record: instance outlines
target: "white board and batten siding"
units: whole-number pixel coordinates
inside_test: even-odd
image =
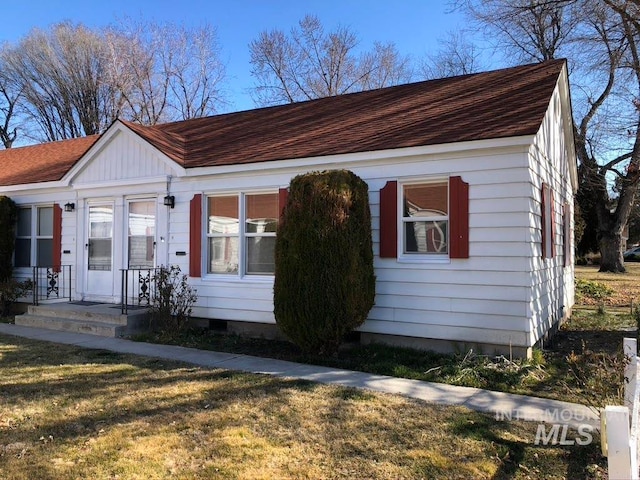
[[[528,347],[529,338],[527,310],[530,302],[530,280],[527,275],[531,232],[531,207],[535,200],[528,166],[527,145],[496,148],[484,141],[485,148],[463,151],[438,152],[384,159],[352,160],[347,156],[340,166],[351,170],[369,183],[372,218],[375,266],[377,280],[375,305],[361,331],[373,333]],[[445,263],[413,262],[401,259],[383,259],[379,257],[380,220],[379,191],[389,180],[443,179],[459,174],[470,186],[470,259],[451,259]],[[173,179],[171,192],[176,198],[176,208],[170,211],[169,262],[179,264],[184,271],[188,270],[188,256],[177,256],[176,252],[189,250],[189,203],[195,193],[211,194],[276,190],[287,185],[296,174],[336,167],[335,162],[327,168],[320,157],[313,167],[290,167],[290,162],[271,162],[256,174],[210,173],[200,176],[191,171],[188,177]],[[207,275],[205,270],[202,277],[189,280],[198,290],[199,300],[193,315],[208,318],[275,324],[273,313],[273,277],[235,277]],[[203,241],[203,256],[207,247]]]

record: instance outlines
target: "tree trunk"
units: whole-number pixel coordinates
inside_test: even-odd
[[[622,252],[622,238],[621,234],[613,231],[602,232],[601,230],[599,244],[601,256],[600,267],[600,272],[608,272],[619,273],[627,271],[625,270]]]

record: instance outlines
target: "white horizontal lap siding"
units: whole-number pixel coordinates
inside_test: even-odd
[[[531,181],[534,191],[534,198],[537,205],[531,220],[532,231],[530,241],[534,253],[531,267],[529,316],[532,343],[538,341],[550,327],[568,313],[574,302],[574,272],[572,262],[565,267],[563,236],[563,207],[565,203],[573,204],[573,195],[561,113],[560,94],[555,92],[540,129],[529,151]],[[541,188],[543,183],[548,185],[552,193],[553,212],[555,255],[551,258],[542,258],[542,247]],[[573,236],[569,240],[572,249]]]
[[[508,331],[527,331],[527,295],[526,260],[529,225],[528,209],[531,201],[531,185],[527,165],[526,149],[519,147],[506,153],[500,150],[482,151],[393,159],[385,164],[378,161],[369,163],[363,162],[350,168],[369,184],[377,284],[376,305],[361,330],[399,335],[422,336],[431,324],[439,328],[428,335],[434,338],[458,338],[474,331],[474,340],[480,340],[479,332],[485,332],[487,342],[496,343],[495,331],[503,332],[516,345],[525,345],[526,334],[512,335]],[[446,178],[459,174],[470,186],[470,258],[442,264],[403,263],[379,257],[379,191],[388,181],[421,178]],[[189,203],[195,193],[209,194],[258,190],[274,190],[286,186],[295,175],[314,170],[323,170],[324,166],[295,170],[270,170],[282,162],[267,165],[260,173],[198,177],[174,178],[170,193],[176,197],[176,208],[171,211],[169,259],[188,264],[189,232]],[[212,318],[272,323],[273,319],[272,284],[268,282],[254,282],[250,277],[238,278],[232,283],[203,273],[203,278],[189,280],[198,288],[200,300],[194,313]],[[175,257],[175,251],[187,251],[187,257]],[[206,245],[203,241],[203,255],[206,256]]]
[[[397,325],[399,335],[420,336],[443,339],[455,338],[490,343],[510,343],[517,345],[528,346],[527,292],[528,278],[526,271],[531,248],[528,242],[530,232],[531,184],[526,166],[526,154],[472,158],[462,176],[463,180],[469,183],[470,258],[463,260],[452,260],[446,264],[399,263],[391,259],[378,259],[376,263],[377,287],[376,304],[362,330],[378,333],[389,333]],[[406,293],[399,291],[406,285]],[[475,170],[469,170],[471,164]]]
[[[464,315],[457,315],[451,318],[466,320],[463,325],[456,326],[452,325],[441,325],[433,323],[411,323],[407,322],[370,320],[358,330],[371,333],[375,333],[446,340],[450,341],[454,344],[465,343],[475,344],[480,343],[519,346],[526,346],[529,340],[528,332],[517,328],[517,324],[506,319],[504,325],[515,325],[514,330],[487,327],[482,324],[482,318],[475,316],[466,319]],[[466,325],[475,324],[478,326],[472,327]]]
[[[249,276],[244,279],[230,282],[223,279],[208,278],[202,279],[191,279],[190,283],[198,290],[199,299],[197,303],[200,316],[224,320],[273,323],[275,320],[273,316],[273,283],[268,281],[253,281]]]

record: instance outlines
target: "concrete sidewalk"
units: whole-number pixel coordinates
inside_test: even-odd
[[[0,333],[10,335],[92,349],[101,349],[121,353],[133,354],[183,362],[200,366],[218,368],[306,380],[327,384],[366,389],[379,392],[401,395],[440,405],[461,406],[477,411],[489,413],[502,420],[522,420],[569,425],[575,428],[586,424],[600,430],[599,412],[582,405],[553,400],[422,381],[385,376],[259,357],[201,350],[183,347],[135,342],[126,339],[102,337],[92,335],[48,330],[0,323]]]

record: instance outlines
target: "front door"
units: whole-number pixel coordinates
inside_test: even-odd
[[[86,274],[87,284],[86,294],[93,296],[112,297],[114,292],[113,237],[114,204],[89,204],[88,209],[88,225]]]

